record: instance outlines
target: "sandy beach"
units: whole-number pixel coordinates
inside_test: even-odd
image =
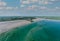
[[[23,20],[15,20],[17,21],[12,21],[0,22],[0,33],[3,32],[8,31],[10,29],[20,26],[30,23],[29,21]]]

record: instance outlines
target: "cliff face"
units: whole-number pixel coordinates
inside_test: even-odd
[[[0,41],[60,41],[60,22],[56,21],[53,21],[49,20],[51,21],[47,20],[41,20],[43,21],[34,22],[30,24],[18,27],[8,31],[0,34]]]

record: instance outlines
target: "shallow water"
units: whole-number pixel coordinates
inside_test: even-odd
[[[46,20],[41,20],[41,21],[30,23],[32,24],[29,24],[15,28],[4,33],[1,33],[0,36],[0,41],[60,41],[60,21],[56,21]]]

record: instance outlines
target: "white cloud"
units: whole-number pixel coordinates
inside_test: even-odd
[[[48,9],[47,7],[43,6],[42,5],[39,9],[43,10]]]
[[[42,4],[53,4],[53,2],[51,2],[48,0],[39,0],[39,2],[37,3]]]
[[[56,0],[52,0],[50,1],[54,1]]]
[[[60,9],[60,7],[50,8],[44,6],[45,5],[53,4],[54,2],[51,1],[57,1],[57,0],[21,0],[21,2],[22,4],[20,5],[20,7],[25,7],[26,6],[27,8],[24,8],[29,10],[35,10],[36,9],[36,10],[39,10],[40,9],[40,10],[55,11],[57,10]],[[32,5],[30,5],[31,3]],[[43,5],[42,7],[41,5]],[[37,4],[34,3],[37,3]],[[40,8],[38,9],[38,8]],[[38,5],[37,5],[38,4]],[[39,6],[40,5],[40,6]]]
[[[44,11],[42,10],[47,11],[59,11],[60,9],[60,7],[50,8],[49,8],[45,6],[41,6],[33,5],[31,6],[30,6],[26,9],[29,10],[37,10]]]
[[[27,9],[28,10],[47,10],[49,8],[45,6],[41,6],[33,5],[32,6],[28,6]]]
[[[39,1],[37,0],[21,0],[19,1],[23,4],[29,4],[34,3]]]
[[[5,6],[8,5],[4,2],[0,2],[0,6]]]
[[[37,5],[33,5],[30,7],[34,8],[39,7]]]
[[[17,11],[18,7],[0,7],[0,10],[15,10],[16,9]]]
[[[50,11],[54,12],[53,11],[55,12],[58,11],[60,12],[60,7],[55,7],[53,8],[48,8],[45,10]]]
[[[50,2],[46,1],[42,4],[50,4],[48,3]]]
[[[60,9],[60,7],[55,7],[55,9]]]
[[[0,11],[2,9],[4,9],[4,7],[0,7]]]
[[[15,10],[16,9],[17,11],[18,7],[7,7],[4,9],[9,10]]]
[[[23,4],[28,4],[38,2],[38,0],[21,0],[19,1]]]
[[[49,0],[52,1],[58,1],[56,0]]]
[[[32,2],[38,2],[40,0],[29,0]]]
[[[27,4],[36,3],[37,1],[37,4],[52,4],[54,3],[50,1],[57,1],[55,0],[21,0],[22,5],[23,4]]]
[[[31,5],[33,6],[28,6],[27,9],[30,10],[34,10],[40,7],[36,5]]]
[[[25,7],[25,5],[21,4],[20,7]]]
[[[4,2],[0,0],[0,10],[11,10],[18,9],[18,7],[8,7],[6,2]]]
[[[13,7],[6,7],[5,9],[9,10],[7,9],[13,9]]]
[[[30,1],[22,1],[22,4],[30,4]]]
[[[3,9],[8,10],[14,10],[19,8],[17,7],[6,7]]]
[[[5,6],[8,4],[5,2],[3,2],[0,0],[0,10],[3,9],[5,9]]]

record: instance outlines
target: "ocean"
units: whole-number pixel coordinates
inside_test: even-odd
[[[5,32],[0,34],[0,41],[60,41],[60,21],[55,20],[51,21],[53,20],[42,20],[35,22],[21,26],[17,27]]]

